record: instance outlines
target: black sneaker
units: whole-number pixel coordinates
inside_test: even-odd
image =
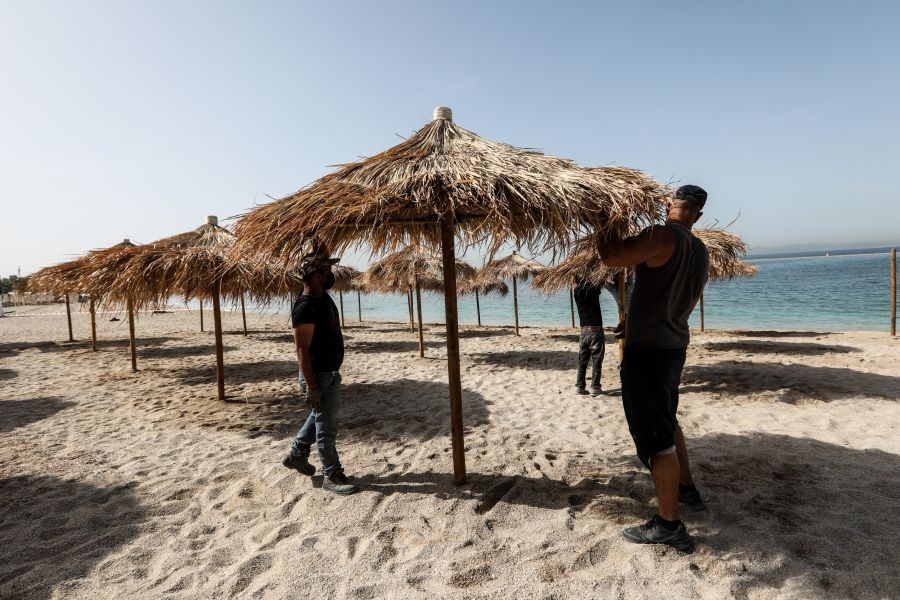
[[[591,387],[590,390],[590,396],[595,397],[603,394],[603,392],[602,388],[598,387]]]
[[[296,455],[291,451],[284,456],[282,463],[285,467],[296,470],[300,473],[307,476],[312,476],[316,473],[316,468],[308,462],[308,456],[300,456]]]
[[[586,388],[582,387],[577,387],[576,385],[576,393],[580,395],[586,395],[589,393]]]
[[[655,543],[669,545],[685,553],[693,549],[693,540],[687,531],[683,523],[679,523],[678,527],[675,531],[671,531],[664,527],[659,516],[655,516],[645,524],[624,529],[623,534],[626,539],[632,543],[647,544]]]
[[[683,504],[692,511],[697,512],[708,510],[698,490],[695,488],[689,491],[679,491],[679,504]]]
[[[344,473],[341,468],[324,477],[322,488],[340,495],[349,495],[358,492],[359,488],[351,483],[348,478]]]

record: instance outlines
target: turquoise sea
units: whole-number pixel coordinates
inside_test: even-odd
[[[748,259],[759,268],[758,274],[751,278],[709,283],[705,293],[705,323],[707,328],[841,330],[888,330],[890,315],[890,254],[802,256]],[[572,325],[568,293],[560,293],[550,297],[537,293],[526,284],[519,284],[520,325]],[[365,294],[361,296],[363,319],[392,320],[408,320],[407,302],[404,295]],[[481,299],[482,324],[509,325],[513,324],[513,302],[511,292],[507,297],[488,296]],[[427,322],[444,322],[443,296],[423,293],[423,319]],[[475,298],[467,296],[458,299],[459,323],[476,324]],[[606,325],[614,325],[618,317],[614,301],[605,291],[600,298]],[[343,295],[347,323],[351,324],[358,318],[356,293]],[[692,325],[699,327],[699,306],[692,317]]]

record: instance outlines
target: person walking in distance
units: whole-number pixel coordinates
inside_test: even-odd
[[[577,307],[580,325],[580,336],[579,359],[576,382],[576,393],[581,394],[587,394],[586,383],[587,365],[591,364],[591,380],[590,395],[595,396],[602,393],[601,378],[601,372],[605,349],[605,340],[600,303],[599,299],[602,287],[580,278],[576,278],[573,296]]]
[[[352,494],[358,491],[345,474],[341,465],[336,446],[341,398],[341,376],[339,372],[344,356],[343,339],[337,307],[327,292],[333,285],[336,278],[330,269],[340,259],[329,258],[327,252],[320,249],[302,259],[299,272],[305,286],[302,295],[295,301],[291,312],[295,350],[299,367],[299,383],[302,395],[311,409],[310,413],[292,443],[290,451],[283,457],[282,464],[307,476],[314,476],[316,468],[308,462],[311,446],[316,444],[323,474],[323,489],[342,495]]]
[[[708,194],[696,185],[686,185],[679,188],[669,202],[666,224],[647,227],[639,235],[619,241],[600,242],[598,249],[603,262],[610,267],[635,266],[635,280],[626,321],[624,355],[620,371],[624,412],[640,459],[652,473],[660,512],[645,524],[624,529],[623,534],[630,542],[667,544],[684,551],[692,549],[693,541],[680,518],[679,503],[696,510],[706,509],[703,501],[693,482],[684,435],[677,419],[680,381],[690,338],[688,319],[698,300],[708,277],[708,253],[703,243],[691,233],[691,229],[701,216]]]

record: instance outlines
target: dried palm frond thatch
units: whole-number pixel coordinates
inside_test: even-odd
[[[517,281],[526,281],[531,277],[536,275],[545,269],[545,266],[533,260],[525,258],[515,251],[510,255],[502,258],[489,261],[479,269],[479,279],[484,282],[495,280],[512,280],[514,307],[515,335],[519,336],[518,298],[517,287]],[[476,281],[476,286],[480,282]]]
[[[409,242],[440,247],[443,255],[454,474],[455,483],[462,484],[465,478],[455,270],[455,243],[459,240],[467,244],[486,242],[492,253],[509,241],[535,249],[540,246],[565,246],[579,235],[593,231],[602,236],[620,235],[642,224],[652,223],[660,213],[669,190],[636,170],[617,167],[582,169],[570,161],[484,139],[453,123],[450,108],[437,107],[433,121],[396,146],[360,162],[347,164],[288,197],[251,210],[240,219],[235,228],[240,252],[258,252],[280,257],[284,264],[292,264],[317,241],[338,250],[353,245],[368,245],[373,252],[389,251]]]
[[[480,311],[480,295],[497,294],[504,298],[509,292],[509,286],[502,279],[483,276],[480,271],[476,271],[475,275],[469,279],[461,280],[458,289],[459,295],[475,295],[476,305],[477,323],[479,327],[482,325]]]
[[[343,296],[344,292],[356,291],[359,303],[359,293],[362,289],[362,279],[363,273],[353,267],[342,265],[334,265],[331,270],[335,277],[335,281],[332,289],[338,292],[340,312],[341,326],[345,327]],[[359,307],[361,322],[361,304]]]
[[[706,247],[709,257],[709,279],[714,280],[722,280],[750,276],[757,272],[758,268],[742,261],[747,251],[747,244],[737,235],[724,229],[716,228],[699,228],[693,230],[694,235],[702,241]]]

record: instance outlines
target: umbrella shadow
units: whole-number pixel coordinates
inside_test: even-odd
[[[417,340],[372,340],[370,341],[361,341],[351,342],[345,345],[347,350],[365,353],[390,352],[417,352],[419,349],[419,344]],[[445,346],[445,342],[425,341],[424,344],[426,348],[440,348]]]
[[[725,352],[732,351],[750,354],[781,354],[807,356],[821,355],[835,353],[845,353],[858,352],[862,350],[851,346],[810,343],[800,343],[760,340],[746,340],[744,341],[734,341],[706,342],[702,347],[709,350]]]
[[[482,365],[491,364],[512,368],[555,370],[566,370],[576,368],[578,359],[577,347],[572,351],[550,350],[519,350],[489,353],[472,353],[467,355],[476,363]]]
[[[499,329],[495,328],[493,329],[478,329],[460,330],[458,333],[460,339],[493,337],[504,336],[510,336],[514,334],[512,328],[503,328]],[[442,336],[446,338],[446,333]]]
[[[726,334],[745,337],[761,337],[774,338],[797,337],[803,338],[810,337],[817,337],[831,335],[831,332],[799,331],[754,330],[737,330],[733,331],[725,331]]]
[[[177,339],[173,337],[161,337],[149,338],[136,336],[135,341],[136,348],[140,348],[150,346],[158,346]],[[130,346],[130,341],[127,339],[102,340],[98,340],[97,344],[98,349],[107,348],[121,348]]]
[[[215,345],[193,345],[191,346],[161,346],[142,349],[139,353],[139,358],[168,359],[181,358],[193,356],[215,355]],[[238,347],[230,346],[222,346],[225,352],[236,350]]]
[[[711,572],[727,556],[734,565],[757,563],[752,569],[745,569],[731,589],[735,598],[747,598],[750,590],[762,588],[774,593],[790,580],[809,588],[799,596],[821,598],[886,598],[896,593],[896,569],[886,566],[900,564],[900,550],[894,530],[884,522],[893,511],[900,496],[900,456],[878,450],[858,450],[811,439],[761,433],[746,435],[713,434],[689,440],[693,469],[716,518],[699,531],[698,542],[712,551],[706,555]],[[775,564],[759,557],[784,557]]]
[[[232,363],[225,362],[224,366],[226,386],[292,379],[296,380],[298,373],[298,366],[296,360],[263,360],[254,362]],[[212,362],[208,364],[187,367],[171,371],[170,375],[178,379],[186,385],[208,385],[216,381],[216,365]]]
[[[0,524],[0,593],[2,597],[50,598],[61,583],[82,578],[88,575],[102,559],[136,538],[146,514],[133,491],[134,482],[112,487],[105,487],[49,476],[21,475],[0,480]]]
[[[900,400],[900,377],[858,371],[847,368],[759,362],[746,362],[730,361],[707,365],[694,365],[685,368],[682,378],[682,392],[699,391],[738,394],[781,391],[785,392],[780,399],[785,402],[792,403],[808,399],[827,401],[864,396],[884,398],[890,400]]]
[[[0,401],[0,433],[5,433],[52,416],[58,412],[77,404],[70,401],[64,401],[54,397],[43,397],[24,400],[8,400]]]
[[[0,381],[10,380],[18,376],[18,372],[14,370],[10,369],[0,369]]]

